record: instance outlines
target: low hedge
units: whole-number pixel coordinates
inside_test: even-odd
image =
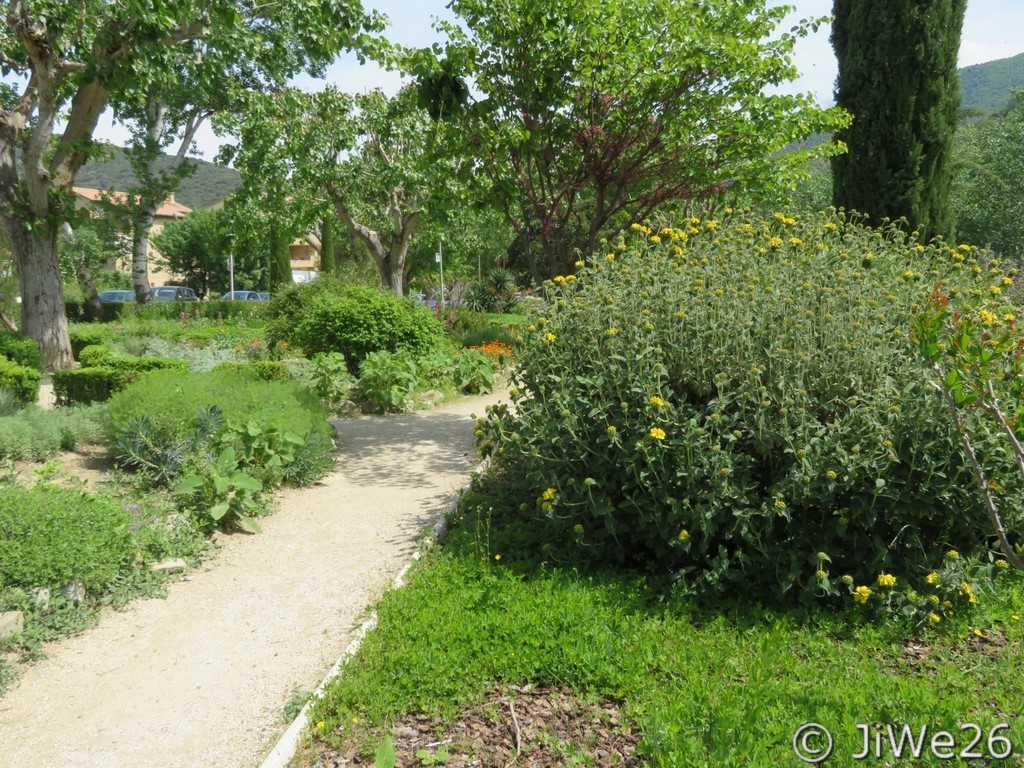
[[[38,400],[42,374],[35,368],[19,364],[0,356],[0,388],[10,390],[19,402],[26,403],[33,403]]]
[[[25,338],[16,333],[4,329],[0,331],[0,356],[20,365],[42,371],[42,359],[37,342],[31,339]]]
[[[53,372],[53,385],[56,402],[58,406],[69,406],[75,404],[85,404],[106,401],[115,393],[125,388],[134,378],[133,373],[106,366],[97,366]]]
[[[106,401],[116,392],[121,390],[145,373],[158,370],[168,370],[181,374],[190,370],[187,362],[173,358],[155,357],[135,357],[119,355],[100,345],[90,345],[80,352],[83,368],[55,372],[53,376],[54,391],[58,405],[64,406]]]

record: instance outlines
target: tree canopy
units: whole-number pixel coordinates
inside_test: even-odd
[[[601,237],[648,215],[670,200],[706,200],[733,184],[752,191],[789,182],[809,154],[826,157],[835,147],[829,142],[806,151],[780,155],[778,151],[816,131],[828,132],[844,124],[840,111],[818,109],[810,96],[771,94],[770,89],[796,77],[791,51],[798,36],[805,34],[812,24],[799,24],[791,33],[773,34],[786,12],[755,0],[717,0],[699,3],[654,0],[612,4],[603,0],[454,0],[451,6],[460,20],[439,25],[452,41],[442,52],[420,51],[409,64],[423,82],[437,81],[439,72],[466,78],[479,96],[459,110],[456,89],[448,88],[448,110],[464,136],[463,152],[473,160],[462,167],[468,178],[484,179],[513,227],[543,254],[543,273],[551,275],[569,271],[574,260],[595,250]]]
[[[1024,89],[1014,92],[1009,110],[1003,115],[990,118],[980,123],[964,125],[957,140],[957,166],[954,197],[958,238],[982,246],[990,246],[1002,257],[1020,258],[1024,253]]]
[[[17,262],[22,296],[22,331],[39,342],[45,365],[56,369],[73,365],[56,250],[57,230],[74,207],[71,187],[78,171],[95,149],[91,136],[101,113],[111,101],[140,105],[188,60],[202,67],[200,77],[214,78],[231,71],[243,78],[256,78],[259,71],[294,71],[294,62],[329,61],[335,53],[361,39],[367,19],[358,0],[286,0],[262,4],[241,0],[211,0],[201,3],[112,3],[102,0],[71,3],[42,0],[4,0],[4,34],[0,36],[0,70],[4,76],[18,78],[21,90],[5,94],[0,112],[0,219]],[[21,174],[16,167],[15,149],[21,149]],[[58,136],[57,117],[65,120]]]

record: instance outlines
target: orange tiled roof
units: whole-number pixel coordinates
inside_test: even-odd
[[[108,195],[114,202],[122,202],[126,196],[124,192],[106,191],[81,187],[73,187],[73,191],[80,197],[93,202],[100,202],[103,197]],[[173,194],[159,206],[155,215],[168,218],[181,218],[192,211],[192,209],[174,200]]]

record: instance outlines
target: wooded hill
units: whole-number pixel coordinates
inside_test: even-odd
[[[1016,88],[1024,88],[1024,52],[1016,56],[961,68],[959,72],[963,91],[962,108],[978,108],[990,113],[1002,110],[1009,104],[1011,89]]]
[[[176,201],[193,209],[207,208],[223,200],[241,184],[240,175],[235,169],[213,164],[199,159],[188,159],[196,168],[195,172],[183,181],[176,195]],[[138,183],[122,148],[113,147],[112,157],[91,159],[80,169],[75,182],[76,186],[100,189],[124,190]],[[169,164],[171,158],[161,158]]]

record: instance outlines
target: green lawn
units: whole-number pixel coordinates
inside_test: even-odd
[[[1022,637],[1024,633],[1024,579],[1005,580],[1002,597],[986,602],[983,613],[941,633],[868,623],[853,614],[782,612],[758,608],[708,609],[689,598],[668,596],[639,580],[610,575],[583,575],[554,568],[523,570],[492,547],[497,535],[484,524],[465,519],[456,525],[448,541],[415,567],[405,587],[388,595],[379,606],[379,626],[312,714],[316,733],[325,743],[337,745],[356,730],[372,755],[389,721],[404,713],[427,712],[444,722],[475,702],[496,684],[549,683],[620,700],[628,721],[642,733],[641,752],[653,766],[801,766],[793,751],[793,735],[803,723],[818,722],[832,731],[836,749],[827,766],[863,765],[852,756],[865,748],[858,724],[892,724],[952,731],[959,749],[967,748],[975,733],[960,726],[977,722],[985,735],[978,748],[984,752],[989,729],[1006,720],[1012,728],[998,732],[1024,751],[1024,731],[1018,719],[1024,692]],[[883,759],[868,756],[877,765],[948,765],[938,759],[893,762],[887,739],[882,739]],[[1020,757],[998,764],[1021,765]]]

